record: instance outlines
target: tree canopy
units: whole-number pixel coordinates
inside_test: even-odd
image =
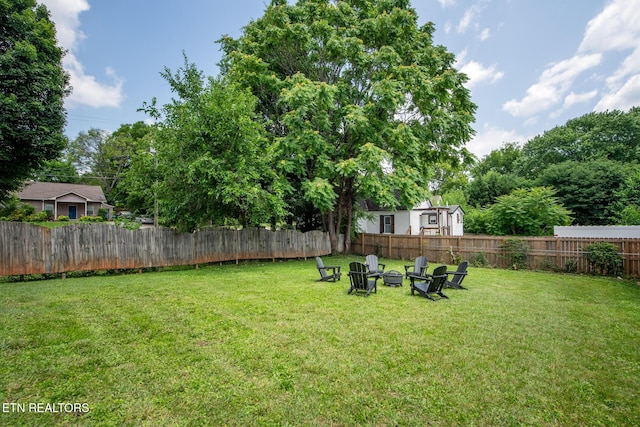
[[[475,108],[465,87],[466,76],[454,69],[455,56],[433,42],[433,23],[418,27],[416,13],[407,0],[360,1],[299,0],[295,5],[273,0],[267,8],[263,17],[249,23],[239,38],[223,37],[221,43],[225,55],[221,65],[226,76],[250,89],[257,98],[259,111],[266,123],[276,158],[279,173],[286,177],[290,195],[303,198],[323,213],[334,249],[339,231],[351,232],[354,206],[359,199],[370,198],[382,205],[396,206],[395,191],[400,190],[402,206],[411,206],[425,198],[432,165],[439,161],[460,165],[472,158],[463,146],[473,134],[471,125]]]
[[[185,57],[185,66],[176,72],[166,69],[162,74],[177,96],[172,102],[163,106],[159,110],[153,105],[148,106],[148,111],[157,117],[163,119],[162,124],[153,136],[152,146],[157,152],[157,175],[160,179],[158,193],[165,221],[184,231],[192,231],[204,224],[222,224],[232,220],[246,227],[282,219],[284,210],[280,186],[272,165],[271,149],[268,145],[263,126],[255,117],[257,99],[246,89],[240,88],[233,82],[212,78],[205,79],[201,71]]]
[[[530,140],[523,146],[521,155],[517,163],[520,175],[530,178],[536,178],[549,166],[567,161],[583,162],[587,161],[610,160],[618,162],[640,162],[640,107],[635,107],[626,112],[617,110],[602,112],[594,112],[570,120],[565,124],[554,128]]]
[[[68,78],[61,65],[63,50],[56,44],[55,27],[45,6],[36,4],[35,0],[0,1],[0,171],[0,202],[4,200],[48,160],[56,159],[66,142],[62,132],[67,119],[62,100],[69,93]]]

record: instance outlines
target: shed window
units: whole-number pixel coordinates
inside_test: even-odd
[[[433,214],[429,214],[431,215],[428,215],[428,221],[430,225],[437,225],[437,215]]]
[[[394,234],[394,215],[380,215],[380,233],[383,234]]]

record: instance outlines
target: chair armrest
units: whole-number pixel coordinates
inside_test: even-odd
[[[467,272],[463,272],[451,271],[447,271],[446,274],[449,275],[457,274],[460,275],[466,275],[469,273]]]
[[[380,263],[379,262],[379,265],[381,268],[382,271],[386,266],[386,264]]]

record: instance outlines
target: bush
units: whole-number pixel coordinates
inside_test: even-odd
[[[530,248],[527,242],[521,239],[515,238],[507,238],[499,247],[505,251],[505,258],[507,259],[508,267],[515,270],[522,269],[526,269],[527,265],[527,258]]]
[[[128,219],[124,217],[119,217],[115,219],[114,218],[114,223],[116,226],[131,230],[136,230],[140,228],[141,227],[141,223],[137,222],[138,221]]]
[[[99,216],[81,216],[79,220],[81,222],[102,222],[103,220],[103,218]]]
[[[105,221],[106,221],[110,218],[108,218],[109,212],[107,209],[103,208],[99,208],[98,211],[98,216],[104,220]]]
[[[592,270],[596,274],[617,276],[621,273],[623,260],[621,256],[618,252],[616,246],[608,242],[600,242],[587,245],[585,248],[585,256]]]
[[[35,213],[34,213],[23,219],[27,222],[41,222],[48,221],[49,219],[49,215],[47,211],[43,211]]]
[[[63,221],[61,222],[69,221],[69,217],[65,215],[59,215],[58,217],[58,221]]]
[[[479,253],[474,253],[470,255],[469,262],[470,264],[475,267],[488,267],[489,265],[486,255],[484,252],[477,252]]]
[[[29,217],[35,213],[35,209],[33,206],[23,203],[16,197],[11,197],[0,210],[0,219],[8,221],[26,221]]]
[[[566,261],[565,266],[565,271],[568,273],[576,273],[578,270],[578,261],[575,259],[570,259]]]

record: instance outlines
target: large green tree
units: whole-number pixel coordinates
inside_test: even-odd
[[[0,0],[0,202],[4,200],[48,160],[56,159],[65,145],[63,130],[66,119],[63,100],[68,93],[68,75],[63,71],[62,64],[63,51],[56,43],[55,27],[45,6],[36,4],[35,0]]]
[[[115,132],[111,133],[94,127],[87,132],[81,131],[76,138],[71,140],[65,151],[67,160],[74,165],[84,182],[93,183],[102,187],[109,203],[120,205],[128,198],[128,189],[124,186],[120,185],[123,175],[131,167],[132,157],[141,152],[149,153],[149,143],[145,137],[151,132],[151,126],[140,121],[133,124],[123,124]]]
[[[279,184],[273,166],[272,150],[268,146],[264,128],[255,116],[257,99],[246,89],[237,87],[235,83],[213,78],[204,79],[202,72],[185,59],[185,66],[176,72],[166,69],[162,74],[178,97],[158,110],[152,103],[146,110],[163,121],[154,135],[153,147],[157,150],[158,174],[161,178],[159,193],[163,218],[169,223],[184,231],[193,231],[202,225],[223,224],[228,221],[234,221],[246,227],[281,220],[284,214],[284,205]]]
[[[603,159],[581,162],[569,161],[550,166],[543,171],[537,181],[539,185],[554,187],[564,206],[573,212],[575,223],[579,225],[601,225],[612,224],[616,215],[617,195],[624,187],[627,180],[634,170],[633,166],[616,161]]]
[[[418,26],[416,13],[407,0],[300,0],[292,5],[283,0],[272,0],[263,17],[248,23],[239,39],[225,37],[220,41],[225,55],[221,64],[223,72],[230,78],[251,89],[258,99],[258,108],[266,123],[277,159],[278,171],[288,179],[290,195],[304,198],[323,214],[333,249],[337,248],[337,234],[342,231],[351,232],[354,208],[359,199],[370,198],[382,205],[396,206],[395,191],[399,190],[401,206],[409,207],[425,198],[433,165],[440,161],[459,165],[473,158],[463,147],[472,135],[471,124],[475,108],[464,85],[466,77],[454,68],[455,57],[443,47],[433,43],[434,24]]]
[[[611,111],[590,113],[568,121],[564,125],[556,127],[528,141],[523,147],[517,166],[519,174],[531,178],[536,178],[549,166],[567,161],[583,162],[606,159],[622,163],[640,161],[640,107],[635,107],[626,112],[615,110]]]
[[[522,150],[516,142],[510,142],[504,144],[498,149],[492,151],[478,162],[471,168],[471,172],[474,177],[485,175],[489,172],[495,172],[501,174],[517,174],[517,163],[522,155]]]
[[[494,203],[499,196],[505,195],[510,193],[517,188],[526,188],[532,186],[529,180],[509,173],[505,174],[501,174],[493,170],[489,170],[486,174],[477,176],[470,182],[466,189],[466,193],[469,200],[469,204],[475,207],[486,207]]]

